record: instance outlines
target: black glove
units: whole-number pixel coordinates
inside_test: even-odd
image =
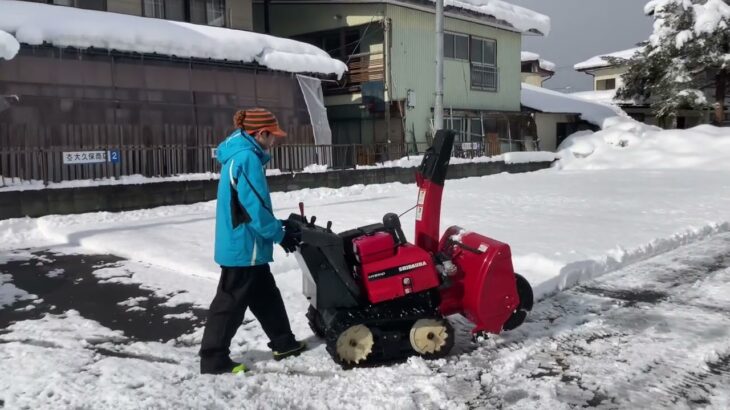
[[[297,251],[297,247],[301,242],[301,232],[296,232],[291,229],[286,229],[283,239],[280,243],[281,247],[286,251],[284,252],[291,253]]]

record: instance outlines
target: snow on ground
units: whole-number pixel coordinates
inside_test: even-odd
[[[255,62],[271,69],[292,72],[307,72],[342,75],[346,70],[346,65],[315,46],[292,40],[246,31],[151,18],[18,1],[0,0],[0,29],[12,33],[19,42],[34,45],[46,43],[61,47],[95,48],[144,53],[155,53],[173,56],[248,62]]]
[[[15,37],[8,33],[0,29],[0,59],[10,60],[15,57],[15,56],[19,50],[20,46],[18,42]]]
[[[579,279],[588,278],[716,231],[728,229],[730,218],[730,183],[726,173],[697,170],[650,170],[560,171],[550,169],[530,174],[513,174],[448,181],[445,193],[442,227],[460,225],[511,244],[517,269],[526,275],[541,296],[571,285]],[[8,236],[2,247],[22,247],[26,237],[44,236],[46,242],[79,246],[90,252],[114,254],[186,274],[215,279],[219,272],[212,261],[214,202],[117,213],[99,213],[45,217],[33,220],[0,220],[0,231],[25,221],[28,232]],[[333,220],[335,230],[341,231],[380,220],[386,211],[402,212],[412,207],[416,197],[416,185],[391,184],[329,189],[324,188],[272,194],[277,213],[282,219],[296,210],[298,201],[305,201],[308,215],[317,215],[320,221]],[[300,277],[294,258],[287,258],[278,250],[273,270],[282,276],[291,297],[297,299],[300,292]],[[414,227],[413,214],[403,216],[404,229],[411,236]]]
[[[0,398],[7,408],[206,408],[233,407],[262,409],[297,408],[387,409],[546,408],[574,408],[585,407],[624,408],[683,407],[727,408],[730,398],[724,388],[730,380],[730,345],[728,341],[730,234],[726,233],[604,276],[600,281],[577,287],[537,305],[523,327],[478,344],[469,343],[463,318],[455,321],[460,340],[449,358],[434,361],[412,358],[401,364],[343,371],[328,358],[323,346],[306,328],[300,297],[284,293],[295,333],[306,339],[312,348],[296,358],[278,362],[271,361],[259,323],[249,320],[239,329],[232,346],[234,358],[247,362],[254,370],[244,376],[198,376],[197,352],[201,330],[164,342],[139,341],[70,310],[12,324],[0,336],[0,360],[5,371],[0,374]],[[166,288],[208,289],[205,302],[211,297],[215,283],[158,268],[156,276],[185,279],[186,283],[169,282]],[[278,275],[279,287],[287,282]]]
[[[471,408],[561,409],[574,408],[631,409],[683,409],[687,408],[728,409],[730,404],[727,386],[730,379],[730,234],[726,233],[609,274],[584,286],[577,287],[537,305],[524,325],[516,330],[489,341],[473,352],[443,366],[438,370],[454,377],[453,389],[467,399]],[[477,387],[468,388],[463,379],[480,381]]]
[[[574,70],[586,70],[607,67],[612,66],[605,57],[611,57],[625,59],[629,59],[637,53],[642,51],[643,47],[636,47],[611,53],[608,53],[595,56],[587,60],[574,65]]]
[[[551,71],[555,71],[556,64],[545,59],[541,59],[539,54],[531,52],[525,51],[521,51],[521,61],[523,62],[534,61],[538,61],[541,68],[545,70]]]
[[[582,119],[603,128],[604,120],[618,116],[629,118],[621,109],[614,105],[608,105],[589,101],[579,97],[554,91],[524,83],[522,83],[521,100],[521,104],[527,107],[535,109],[542,112],[551,113],[578,113]]]
[[[17,288],[11,281],[10,275],[0,273],[0,309],[13,304],[18,301],[33,298],[26,291]]]

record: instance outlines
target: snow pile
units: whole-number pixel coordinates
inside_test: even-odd
[[[500,155],[506,164],[512,164],[553,161],[556,159],[556,153],[552,152],[542,151],[527,151],[523,152],[511,152]]]
[[[521,61],[524,62],[534,61],[538,61],[540,68],[549,71],[555,71],[556,67],[556,64],[545,59],[541,59],[539,54],[534,53],[525,51],[521,51]]]
[[[251,32],[158,19],[25,2],[1,0],[0,29],[14,34],[19,42],[34,45],[48,43],[61,47],[71,46],[81,48],[92,47],[142,53],[155,53],[173,56],[258,63],[271,69],[292,72],[306,72],[343,75],[347,66],[342,62],[332,58],[323,50],[305,43]]]
[[[582,119],[601,127],[607,119],[618,116],[628,118],[624,112],[618,107],[589,101],[578,97],[522,83],[521,104],[527,107],[546,113],[578,113]]]
[[[544,35],[548,35],[551,28],[551,21],[549,17],[529,9],[511,4],[501,0],[445,0],[444,3],[445,8],[449,6],[493,17],[499,20],[505,21],[515,28],[523,32],[538,32]]]
[[[15,57],[15,56],[19,50],[20,46],[18,42],[15,37],[8,33],[0,29],[0,59],[10,60]]]
[[[665,130],[633,121],[620,118],[614,118],[607,122],[603,130],[595,133],[585,132],[576,133],[564,141],[559,148],[560,159],[557,166],[561,169],[696,169],[719,171],[730,171],[730,129],[704,125],[686,130]]]
[[[320,165],[321,164],[310,164],[303,168],[302,173],[320,173],[327,172],[328,170],[328,165],[324,164]]]
[[[574,70],[585,70],[612,66],[605,57],[609,57],[625,59],[630,59],[637,53],[642,51],[644,47],[636,47],[630,49],[619,51],[612,53],[597,55],[587,60],[574,65]]]

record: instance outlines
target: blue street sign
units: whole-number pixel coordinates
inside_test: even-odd
[[[110,150],[109,153],[109,161],[114,164],[117,163],[119,163],[121,158],[120,154],[120,150],[116,149],[117,150]]]

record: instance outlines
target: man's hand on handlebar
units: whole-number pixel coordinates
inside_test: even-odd
[[[282,221],[285,231],[284,237],[280,244],[285,251],[285,252],[290,253],[297,251],[297,247],[301,242],[301,232],[300,228],[297,224],[289,222],[288,220]]]

